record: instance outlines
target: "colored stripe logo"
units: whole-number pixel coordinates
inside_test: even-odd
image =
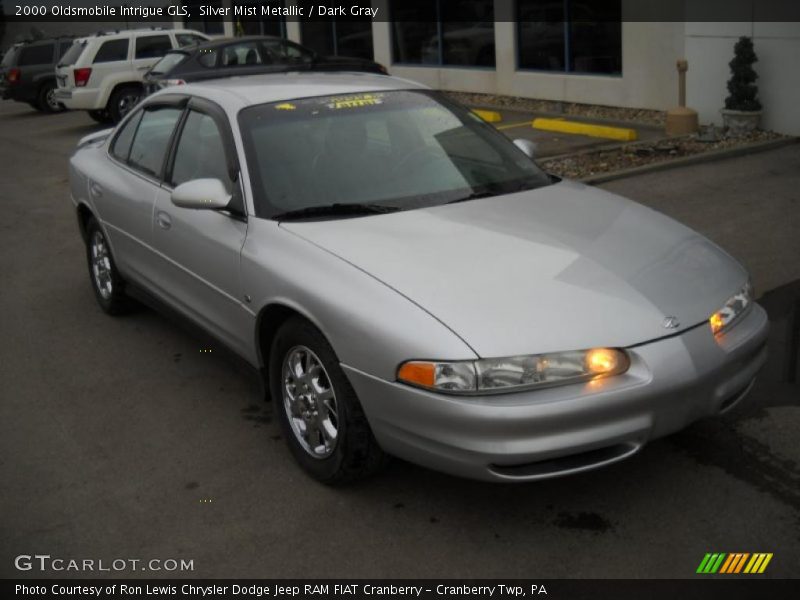
[[[742,573],[747,574],[757,574],[764,573],[767,566],[773,557],[773,553],[706,553],[703,559],[697,569],[696,573],[703,574],[738,574]]]

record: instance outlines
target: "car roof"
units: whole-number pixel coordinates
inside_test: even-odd
[[[52,43],[58,41],[65,40],[73,40],[74,36],[64,34],[66,35],[57,35],[51,36],[35,39],[31,39],[20,41],[11,47],[32,46],[37,44],[41,44]]]
[[[122,30],[98,31],[93,34],[80,37],[75,40],[79,42],[85,42],[93,40],[100,40],[104,41],[110,38],[123,38],[149,34],[170,34],[168,33],[182,34],[186,33],[191,34],[196,34],[202,37],[206,35],[195,30],[187,29],[178,29],[158,27],[151,28],[125,29]]]
[[[244,107],[261,104],[310,97],[370,92],[429,88],[418,83],[401,78],[369,73],[349,72],[318,72],[312,73],[285,72],[218,79],[186,84],[178,89],[174,87],[167,88],[162,92],[167,94],[184,93],[210,100],[220,105],[230,114],[235,114]]]
[[[240,43],[264,41],[283,42],[291,43],[290,41],[277,36],[257,35],[250,35],[252,36],[231,37],[209,40],[201,44],[204,49],[223,46],[240,44]]]

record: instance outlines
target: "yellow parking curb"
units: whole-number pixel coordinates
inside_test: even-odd
[[[537,118],[532,123],[533,128],[549,131],[598,137],[623,141],[635,141],[638,137],[637,133],[634,129],[592,124],[561,119]]]
[[[472,109],[472,112],[479,116],[486,122],[493,123],[502,121],[502,117],[500,113],[496,111],[487,110],[479,109]]]

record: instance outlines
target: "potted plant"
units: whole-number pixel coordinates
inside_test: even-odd
[[[727,84],[729,95],[725,100],[725,107],[722,111],[724,125],[732,135],[739,135],[754,131],[759,125],[761,113],[761,104],[757,97],[758,89],[755,83],[758,76],[753,68],[753,64],[758,60],[754,51],[752,39],[748,37],[741,37],[734,47],[734,58],[729,64],[731,71],[731,77]]]

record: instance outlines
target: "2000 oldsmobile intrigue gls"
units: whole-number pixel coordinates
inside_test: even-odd
[[[71,161],[71,190],[86,246],[91,280],[100,306],[111,315],[124,312],[134,285],[182,313],[264,372],[293,456],[312,476],[332,484],[375,472],[389,454],[450,473],[494,481],[523,481],[578,472],[618,461],[637,452],[648,440],[676,431],[700,417],[725,411],[745,395],[765,357],[766,315],[754,302],[746,271],[716,245],[667,217],[610,193],[546,175],[535,165],[524,142],[513,143],[477,117],[438,94],[409,81],[370,74],[280,74],[192,84],[149,97],[114,130],[83,139]]]

